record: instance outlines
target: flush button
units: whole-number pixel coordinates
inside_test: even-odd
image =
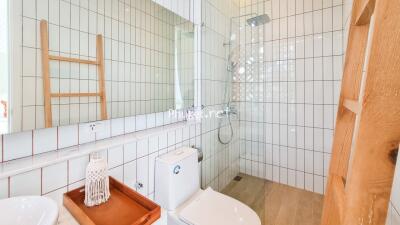
[[[175,174],[179,174],[181,167],[178,165],[174,167],[173,173]]]

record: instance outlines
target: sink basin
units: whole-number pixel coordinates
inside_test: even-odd
[[[0,216],[2,225],[53,225],[57,224],[58,216],[58,207],[55,201],[49,198],[40,196],[26,196],[22,197],[16,197],[0,200]]]

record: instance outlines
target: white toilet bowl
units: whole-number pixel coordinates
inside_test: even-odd
[[[176,210],[168,213],[168,225],[261,225],[261,222],[257,214],[250,208],[248,206],[237,200],[208,188],[205,190],[200,190],[189,200],[183,204]]]
[[[155,199],[168,213],[168,225],[262,225],[258,216],[251,208],[237,200],[208,188],[204,191],[200,189],[199,180],[197,175],[199,170],[197,160],[197,150],[185,147],[166,154],[157,158],[156,163]]]

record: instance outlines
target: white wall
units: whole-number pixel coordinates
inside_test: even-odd
[[[230,18],[239,14],[239,6],[237,2],[233,0],[202,0],[202,21],[203,25],[201,28],[202,37],[201,58],[201,103],[205,108],[205,112],[216,110],[221,110],[229,102],[228,98],[224,98],[225,89],[227,86],[230,93],[231,79],[231,75],[227,70],[227,56],[229,49],[223,46],[229,39]],[[203,118],[202,123],[202,147],[208,157],[203,161],[204,184],[208,184],[216,190],[221,190],[226,186],[239,171],[239,150],[238,121],[234,120],[232,124],[234,131],[234,135],[232,141],[227,145],[221,144],[218,140],[218,131],[219,123],[222,123],[222,135],[225,141],[229,138],[230,130],[227,119],[215,119],[215,116],[210,118]]]

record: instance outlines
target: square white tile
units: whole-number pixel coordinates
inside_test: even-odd
[[[29,172],[10,177],[10,197],[29,195],[41,195],[41,171],[42,170],[38,169]]]
[[[5,178],[0,180],[0,199],[3,199],[8,198],[9,190],[9,183],[8,178]]]
[[[95,123],[97,127],[95,132],[96,140],[99,140],[109,138],[112,136],[111,133],[111,127],[112,125],[110,120],[103,120],[105,121],[100,121]]]
[[[7,161],[20,158],[25,157],[32,155],[32,131],[25,131],[27,132],[23,132],[10,134],[3,135],[3,154],[4,156],[3,161]]]
[[[123,146],[117,146],[119,147],[115,147],[108,149],[108,167],[111,168],[113,168],[122,165],[124,161],[124,151]]]
[[[108,175],[121,182],[125,181],[124,180],[123,173],[123,167],[122,165],[117,167],[110,169],[109,168]]]
[[[132,116],[130,117],[125,117],[125,132],[128,133],[135,132],[136,128],[136,117]]]
[[[138,189],[137,191],[143,195],[148,195],[149,185],[149,168],[148,157],[146,156],[147,157],[138,158],[137,163],[137,182],[141,183],[143,186],[143,187]]]
[[[45,194],[53,191],[62,187],[66,187],[68,182],[68,169],[67,162],[62,162],[64,163],[61,163],[50,166],[43,168],[42,173],[42,194]]]
[[[33,153],[35,154],[39,154],[51,151],[57,149],[57,141],[58,143],[57,136],[58,132],[57,127],[53,127],[53,128],[42,129],[36,130],[33,131]]]
[[[136,180],[137,175],[137,171],[136,166],[137,168],[136,161],[132,161],[123,165],[124,173],[124,183],[131,188],[135,190],[136,190],[136,184],[137,178]]]
[[[138,140],[137,145],[137,158],[140,158],[144,156],[148,155],[149,150],[148,146],[149,148],[148,140],[150,139],[146,138],[144,139]]]
[[[62,126],[58,127],[58,148],[64,148],[76,145],[78,144],[78,125],[72,125],[68,126]]]
[[[124,118],[120,118],[116,119],[112,119],[111,122],[111,136],[116,136],[124,134],[125,131],[124,128],[125,123]]]
[[[68,170],[69,168],[68,176],[69,176],[68,180],[69,184],[71,184],[79,181],[85,179],[86,173],[86,168],[89,162],[89,156],[84,156],[82,157],[69,160]]]

